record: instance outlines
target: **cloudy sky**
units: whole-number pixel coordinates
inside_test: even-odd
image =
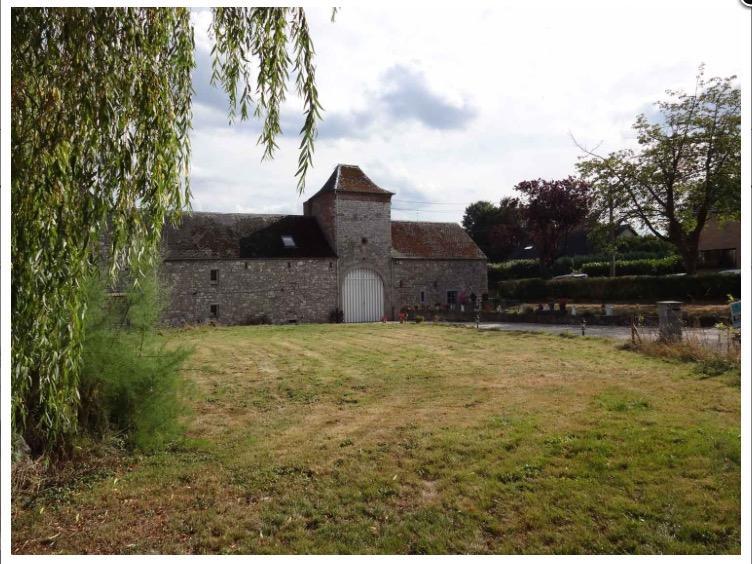
[[[344,5],[332,24],[329,9],[309,8],[307,12],[316,49],[317,81],[325,111],[316,146],[315,162],[302,197],[296,191],[297,133],[302,122],[302,103],[292,95],[285,104],[282,119],[284,134],[275,160],[261,162],[257,122],[227,125],[227,98],[209,85],[211,40],[207,32],[211,18],[209,10],[195,10],[196,50],[192,182],[194,210],[266,213],[302,213],[302,203],[324,183],[337,163],[357,164],[379,185],[394,192],[392,218],[460,222],[465,205],[480,199],[495,201],[513,193],[513,186],[522,179],[562,177],[573,173],[579,152],[569,135],[604,152],[634,144],[631,125],[638,112],[652,113],[652,103],[665,96],[665,89],[692,89],[699,63],[705,63],[707,76],[739,74],[741,66],[741,18],[750,16],[737,0],[688,1],[566,2],[539,1],[432,7]]]

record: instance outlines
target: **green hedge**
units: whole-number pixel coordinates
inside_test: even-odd
[[[683,271],[681,258],[675,255],[666,257],[659,256],[655,253],[643,252],[633,252],[619,255],[617,262],[617,276],[628,275],[656,275],[669,274]],[[582,255],[569,257],[561,257],[555,261],[549,270],[548,275],[553,276],[568,274],[575,270],[584,272],[592,276],[607,276],[610,270],[610,257],[603,255]],[[488,265],[489,281],[492,285],[503,280],[512,280],[539,277],[543,274],[537,259],[521,259],[492,264]]]
[[[531,301],[564,299],[599,302],[612,301],[661,300],[674,299],[684,301],[725,300],[728,295],[740,296],[741,280],[739,275],[725,275],[712,273],[671,277],[661,276],[639,276],[603,277],[579,279],[546,280],[539,278],[504,281],[497,284],[498,298],[521,301]]]
[[[520,260],[513,260],[500,263],[488,264],[489,284],[493,285],[499,281],[529,278],[540,276],[540,267],[537,259],[524,259]]]
[[[684,267],[681,257],[677,256],[665,257],[667,258],[653,259],[629,260],[616,260],[616,276],[642,275],[648,275],[657,276],[669,274],[679,273],[684,271]],[[600,261],[598,262],[590,262],[582,264],[580,270],[592,277],[599,276],[609,276],[610,272],[610,261]]]

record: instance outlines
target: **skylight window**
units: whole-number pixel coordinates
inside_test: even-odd
[[[285,248],[295,248],[296,246],[295,242],[292,236],[286,235],[285,235],[281,237],[283,244]]]

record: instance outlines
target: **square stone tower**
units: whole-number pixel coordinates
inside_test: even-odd
[[[323,187],[304,204],[304,215],[316,217],[329,243],[337,255],[339,307],[344,311],[345,321],[375,321],[385,316],[392,317],[391,294],[391,198],[393,193],[377,186],[358,166],[339,164]]]

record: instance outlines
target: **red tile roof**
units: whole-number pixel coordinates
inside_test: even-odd
[[[459,224],[453,223],[442,223],[399,221],[391,221],[392,245],[392,257],[397,258],[454,259],[465,259],[486,260],[485,255]]]
[[[390,195],[394,193],[383,189],[378,186],[356,165],[349,165],[339,164],[324,185],[312,198],[326,192],[345,192]]]

